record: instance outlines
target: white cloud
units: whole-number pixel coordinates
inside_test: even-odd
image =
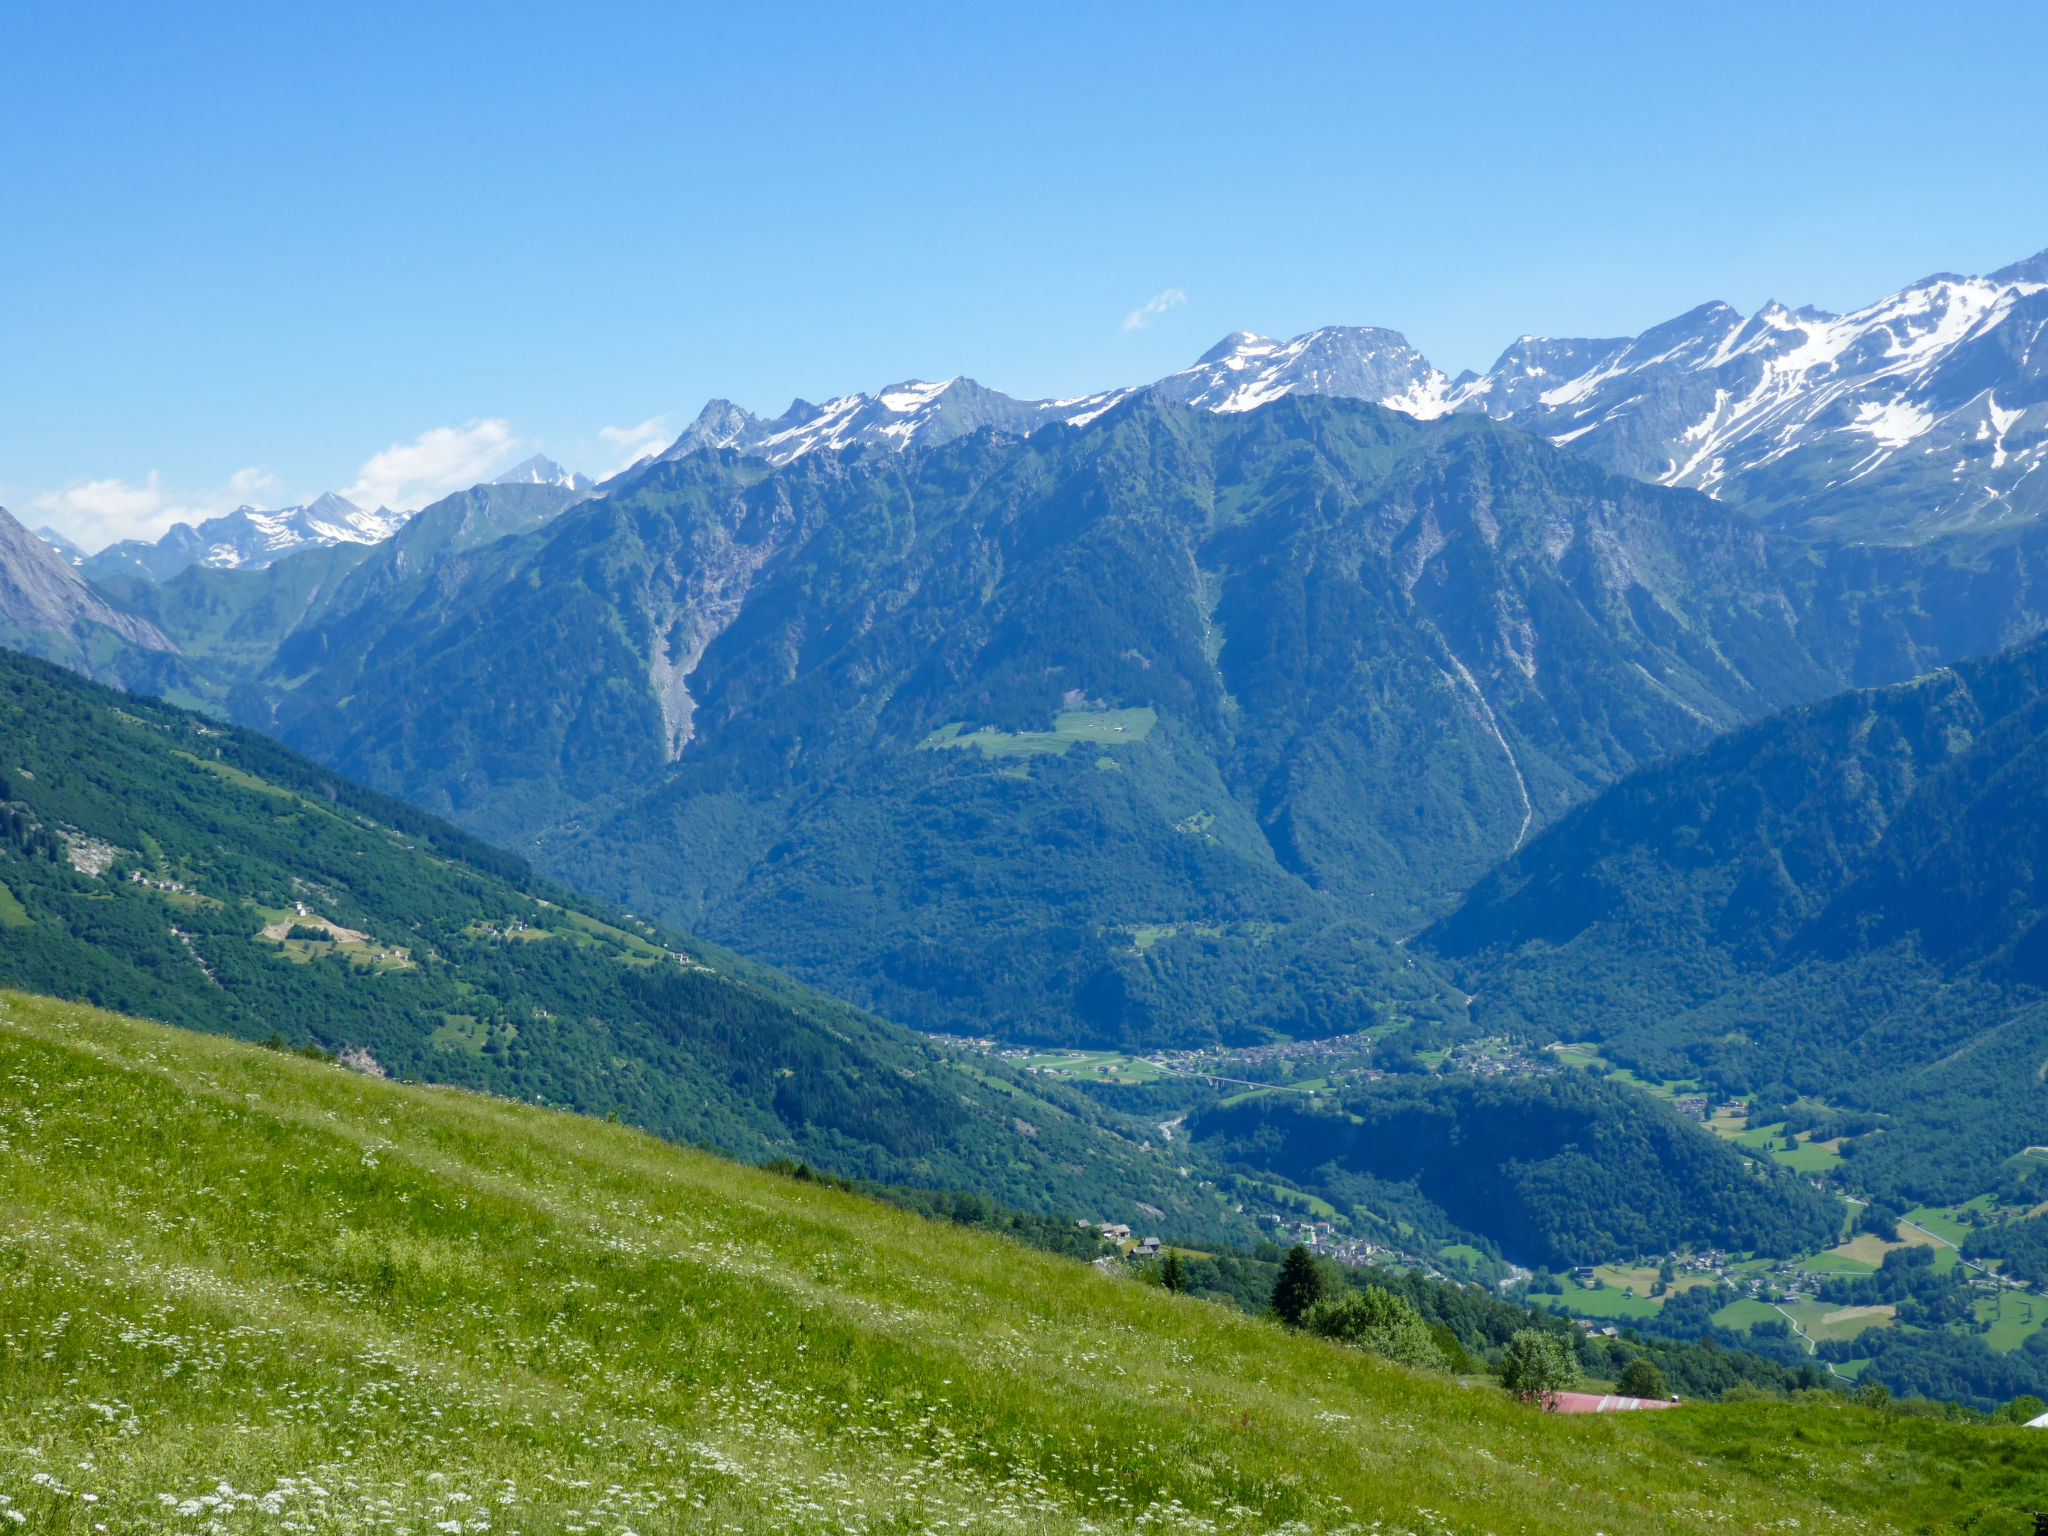
[[[236,472],[228,479],[227,486],[228,493],[238,499],[237,504],[253,504],[253,499],[258,493],[276,487],[279,483],[278,477],[266,467],[247,467]]]
[[[159,472],[152,470],[140,486],[115,478],[74,482],[57,491],[38,494],[27,503],[30,524],[49,524],[90,551],[125,538],[157,539],[177,521],[195,523],[227,512],[249,501],[256,493],[278,482],[267,468],[251,467],[237,471],[221,489],[188,495],[169,492],[164,488]]]
[[[1174,288],[1168,288],[1125,316],[1122,328],[1127,331],[1145,328],[1151,319],[1187,302],[1187,296],[1184,291]]]
[[[32,526],[46,522],[90,551],[127,537],[155,541],[176,522],[198,523],[245,505],[274,506],[263,494],[277,489],[280,478],[266,466],[251,466],[235,471],[222,486],[202,491],[170,491],[154,469],[140,485],[117,478],[79,481],[29,498],[26,521]],[[411,441],[392,445],[366,460],[342,495],[362,506],[413,510],[445,494],[483,481],[525,448],[504,420],[492,418],[428,430]]]
[[[355,483],[340,493],[362,507],[414,510],[443,495],[476,484],[507,463],[524,446],[503,419],[474,420],[461,427],[438,427],[422,433],[410,442],[392,445],[363,463]]]
[[[617,463],[598,477],[602,479],[620,472],[642,458],[667,446],[675,435],[669,428],[669,415],[662,414],[630,427],[607,426],[600,429],[599,436],[619,454]]]

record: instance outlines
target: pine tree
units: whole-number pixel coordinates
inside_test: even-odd
[[[1173,1293],[1181,1293],[1186,1290],[1187,1282],[1181,1258],[1177,1250],[1169,1249],[1163,1262],[1161,1273],[1161,1282],[1164,1288]]]
[[[1310,1309],[1323,1296],[1323,1283],[1312,1254],[1305,1245],[1297,1244],[1287,1254],[1273,1288],[1271,1303],[1275,1312],[1287,1325],[1299,1327]]]

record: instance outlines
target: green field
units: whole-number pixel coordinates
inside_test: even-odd
[[[1084,742],[1106,748],[1144,741],[1157,723],[1157,713],[1149,708],[1112,710],[1075,710],[1059,712],[1051,732],[1003,732],[989,725],[969,732],[964,722],[952,722],[930,733],[920,744],[921,749],[976,747],[988,758],[1064,755],[1075,743]]]
[[[1807,1174],[1823,1174],[1831,1172],[1844,1161],[1835,1145],[1801,1141],[1791,1148],[1777,1150],[1771,1153],[1774,1161],[1797,1172]]]
[[[1118,1052],[1056,1051],[1024,1059],[1020,1064],[1025,1068],[1060,1076],[1124,1083],[1138,1083],[1158,1080],[1167,1074],[1148,1060]]]
[[[1745,1298],[1734,1302],[1714,1313],[1711,1320],[1716,1326],[1745,1330],[1760,1322],[1787,1322],[1786,1315],[1770,1303],[1751,1298]]]
[[[1922,1529],[1988,1502],[2013,1511],[2048,1503],[2048,1436],[1870,1414],[1829,1396],[1594,1419],[1550,1418],[1479,1384],[1394,1366],[1250,1317],[822,1186],[671,1146],[635,1130],[447,1088],[399,1086],[298,1057],[15,994],[0,1003],[0,1504],[29,1533],[219,1532],[570,1533],[769,1532],[1509,1532]]]
[[[1813,1340],[1837,1340],[1853,1338],[1870,1328],[1893,1326],[1891,1307],[1846,1307],[1827,1302],[1787,1303],[1782,1310],[1796,1322],[1801,1332]]]
[[[1984,1341],[1994,1350],[2008,1352],[2017,1348],[2048,1323],[2048,1300],[2034,1295],[2005,1291],[1994,1297],[1984,1298],[1975,1304],[1975,1314],[1978,1321],[1992,1323]]]
[[[1878,1267],[1874,1264],[1864,1264],[1864,1260],[1856,1260],[1845,1253],[1809,1253],[1796,1263],[1796,1267],[1814,1274],[1876,1274]]]
[[[1906,1218],[1947,1243],[1959,1248],[1965,1243],[1972,1229],[1957,1219],[1953,1209],[1919,1207],[1906,1213]]]
[[[1583,1287],[1568,1277],[1560,1277],[1560,1291],[1547,1294],[1531,1294],[1529,1299],[1532,1305],[1544,1306],[1561,1303],[1575,1316],[1599,1319],[1639,1319],[1655,1315],[1662,1307],[1661,1299],[1654,1300],[1644,1295],[1629,1296],[1620,1289],[1609,1286],[1594,1290]]]

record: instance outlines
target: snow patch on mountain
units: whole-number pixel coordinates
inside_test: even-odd
[[[502,485],[517,484],[534,484],[559,486],[580,492],[594,489],[595,482],[583,474],[569,470],[544,455],[537,454],[497,476],[489,483]]]
[[[304,505],[265,511],[248,505],[198,524],[176,523],[158,541],[123,540],[88,558],[81,567],[91,580],[117,575],[139,575],[155,582],[165,581],[194,564],[226,569],[263,567],[303,548],[344,544],[375,544],[392,536],[413,514],[384,508],[369,511],[336,494],[327,493]]]
[[[1722,302],[1707,303],[1632,338],[1517,338],[1486,373],[1450,379],[1392,329],[1331,325],[1284,340],[1245,331],[1231,333],[1191,365],[1148,386],[1160,397],[1203,410],[1240,413],[1295,393],[1364,399],[1423,420],[1472,411],[1525,426],[1622,473],[1753,505],[1768,516],[1799,505],[1821,520],[1893,516],[1929,528],[2048,511],[2048,483],[2020,487],[2048,453],[2048,252],[1982,278],[1940,273],[1847,315],[1770,303],[1748,316]],[[1056,422],[1083,427],[1138,391],[1124,388],[1066,400],[1018,400],[959,378],[907,382],[814,405],[800,399],[772,420],[716,399],[658,460],[672,460],[708,448],[733,450],[781,464],[815,451],[935,445],[984,428],[1022,435]],[[1924,482],[1938,461],[1940,488]]]

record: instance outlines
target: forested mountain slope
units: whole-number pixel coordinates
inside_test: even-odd
[[[1485,1024],[1557,1038],[1598,1038],[1615,1059],[1674,1074],[1700,1072],[1730,1088],[1801,1094],[1879,1115],[1879,1133],[1851,1143],[1857,1181],[1872,1189],[1952,1198],[1990,1187],[2003,1160],[2048,1139],[2048,925],[2048,799],[2048,641],[1885,689],[1855,692],[1736,731],[1700,751],[1638,773],[1567,817],[1481,883],[1460,910],[1425,934],[1422,946],[1462,968]]]
[[[1215,414],[1140,396],[1080,428],[1056,426],[1023,441],[981,433],[925,451],[805,455],[779,468],[710,449],[650,467],[620,494],[589,502],[534,533],[452,558],[303,642],[323,663],[277,669],[264,722],[312,755],[520,847],[587,888],[677,919],[907,1021],[1041,1038],[1137,1041],[1336,1031],[1383,1016],[1384,1006],[1442,1007],[1447,990],[1390,946],[1527,835],[1621,773],[1770,708],[1830,691],[1834,670],[1805,646],[1781,576],[1751,525],[1704,497],[1639,486],[1480,417],[1425,422],[1355,401],[1289,397],[1257,411]]]
[[[190,1027],[341,1053],[370,1068],[622,1117],[677,1140],[706,1142],[746,1157],[786,1155],[889,1181],[980,1191],[1021,1207],[1137,1219],[1141,1199],[1197,1231],[1250,1230],[1117,1120],[1053,1089],[953,1067],[917,1038],[722,952],[570,895],[453,827],[356,785],[256,735],[160,704],[112,693],[48,664],[0,651],[0,984],[77,998]]]
[[[1217,1306],[824,1188],[659,1143],[628,1129],[451,1091],[383,1083],[245,1046],[16,995],[0,1005],[0,1275],[7,1299],[0,1400],[38,1453],[0,1457],[0,1504],[32,1531],[430,1529],[729,1531],[978,1529],[1002,1532],[1480,1530],[1649,1536],[1702,1529],[1932,1530],[1942,1523],[2000,1536],[2048,1495],[2048,1442],[2026,1430],[1879,1416],[1832,1395],[1586,1419],[1543,1414],[1478,1381],[1405,1368]]]
[[[1269,1170],[1347,1210],[1389,1216],[1417,1193],[1464,1229],[1485,1235],[1518,1261],[1566,1266],[1599,1263],[1614,1255],[1727,1249],[1787,1257],[1834,1244],[1843,1226],[1843,1206],[1785,1170],[1753,1160],[1648,1095],[1569,1072],[1530,1079],[1391,1080],[1317,1101],[1290,1094],[1255,1096],[1209,1108],[1188,1122],[1195,1145],[1227,1165]]]

